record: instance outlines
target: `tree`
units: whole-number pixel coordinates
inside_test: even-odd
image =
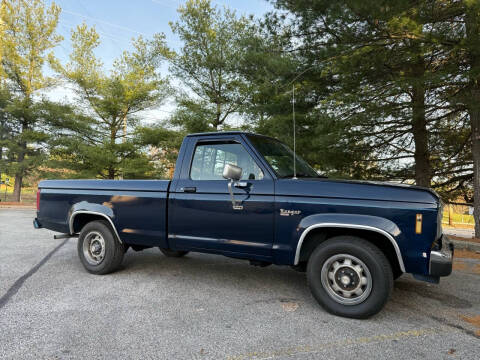
[[[248,37],[244,39],[245,47],[244,56],[239,59],[239,68],[245,78],[251,85],[242,113],[248,126],[256,132],[278,138],[293,147],[293,89],[295,89],[295,109],[297,144],[297,152],[317,169],[330,176],[344,177],[348,176],[365,177],[363,164],[354,161],[359,145],[347,147],[341,136],[320,137],[326,128],[333,135],[332,127],[337,125],[328,114],[314,112],[321,100],[329,94],[325,91],[330,80],[321,76],[321,68],[311,66],[303,55],[297,51],[295,41],[293,41],[290,27],[282,21],[269,21],[268,19],[253,27]],[[342,142],[342,157],[337,150],[332,157],[331,149]],[[324,87],[319,87],[320,82]]]
[[[74,84],[78,97],[79,107],[85,109],[83,113],[70,123],[65,131],[61,132],[55,139],[55,149],[52,153],[53,159],[58,166],[64,166],[75,171],[78,176],[93,176],[112,179],[120,177],[146,177],[152,169],[147,157],[142,150],[142,144],[134,137],[130,136],[140,121],[135,115],[139,112],[159,105],[168,95],[168,82],[157,73],[160,62],[159,49],[163,49],[163,36],[157,34],[153,40],[147,41],[140,37],[132,42],[134,51],[130,52],[125,51],[120,58],[115,61],[110,75],[106,75],[99,60],[95,56],[94,51],[99,43],[99,37],[94,28],[88,28],[84,23],[72,32],[73,49],[69,62],[65,67],[55,61],[55,69],[68,81]]]
[[[415,178],[417,184],[428,186],[432,185],[448,196],[460,196],[474,201],[476,228],[476,236],[480,236],[480,96],[480,2],[471,0],[451,1],[422,1],[414,3],[402,1],[378,2],[351,0],[337,2],[276,0],[275,4],[280,8],[289,10],[295,16],[291,27],[298,53],[302,53],[311,65],[321,69],[328,79],[333,77],[337,81],[328,84],[331,94],[320,102],[317,110],[332,116],[335,124],[344,122],[345,126],[336,126],[350,142],[363,141],[367,149],[364,161],[380,165],[377,169],[398,179]],[[333,133],[326,128],[325,135],[330,137]],[[317,89],[324,89],[324,84],[318,84]]]
[[[449,92],[454,94],[452,102],[458,107],[466,109],[470,125],[470,131],[471,155],[473,162],[473,193],[475,228],[475,236],[480,239],[480,5],[479,1],[464,0],[460,2],[449,4],[445,11],[449,16],[451,31],[440,40],[450,48],[454,66],[453,76],[459,79],[456,83],[456,87]]]
[[[437,16],[437,6],[428,2],[411,3],[399,1],[381,2],[370,2],[351,0],[338,2],[322,1],[317,2],[280,0],[276,4],[293,12],[296,16],[292,26],[294,39],[298,45],[296,51],[302,54],[310,65],[325,74],[316,88],[325,93],[325,83],[330,94],[323,99],[318,111],[332,115],[345,125],[334,127],[343,131],[343,136],[351,139],[353,143],[363,142],[363,156],[360,160],[375,166],[384,177],[406,180],[413,177],[418,185],[431,186],[435,174],[432,162],[443,155],[438,153],[440,149],[432,140],[432,130],[442,125],[439,121],[451,118],[450,109],[445,110],[445,103],[436,95],[445,85],[445,69],[439,60],[443,55],[442,45],[429,40],[438,32],[443,31],[443,19]]]
[[[217,129],[223,126],[228,117],[240,111],[249,90],[249,85],[238,70],[238,63],[243,54],[242,39],[248,35],[250,23],[246,17],[237,17],[234,12],[227,9],[222,11],[212,6],[209,0],[189,0],[182,6],[178,10],[180,16],[178,21],[170,24],[173,31],[184,44],[178,52],[168,48],[164,48],[164,55],[170,64],[170,71],[188,91],[178,91],[177,100],[180,105],[178,112],[172,121],[176,124],[185,121],[189,122],[188,127],[206,129],[210,126]],[[200,123],[194,126],[191,115],[195,115]]]
[[[8,161],[5,165],[8,171],[15,174],[14,199],[20,201],[23,178],[38,165],[42,158],[44,152],[42,146],[46,139],[46,135],[42,128],[45,120],[50,117],[44,112],[51,105],[38,99],[38,95],[53,83],[52,79],[43,75],[44,66],[48,57],[53,58],[51,51],[62,39],[56,32],[60,9],[54,2],[47,8],[41,0],[3,0],[2,4],[1,21],[3,33],[1,39],[0,47],[2,71],[6,79],[2,83],[3,91],[9,94],[7,104],[3,110],[10,126],[10,132],[8,138],[3,140],[1,145],[7,148]]]
[[[152,126],[141,126],[136,129],[136,133],[135,135],[140,144],[141,144],[150,148],[149,157],[154,164],[157,177],[172,179],[180,146],[187,132],[169,129],[161,125],[156,125]]]
[[[476,237],[480,239],[480,3],[473,1],[465,1],[466,5],[465,23],[467,36],[466,39],[470,68],[468,79],[470,93],[467,102],[467,106],[471,124],[472,138],[472,151],[474,166],[474,205],[475,233]]]
[[[6,4],[3,0],[0,4],[0,64],[2,63],[3,49],[2,51],[3,45],[5,32],[6,28],[4,20],[6,13]],[[3,81],[5,75],[3,69],[3,67],[0,67],[0,81],[4,82]]]

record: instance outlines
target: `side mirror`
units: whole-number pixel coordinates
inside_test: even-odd
[[[242,168],[239,167],[231,164],[226,164],[223,171],[223,176],[224,178],[229,180],[236,181],[240,180],[242,176]]]

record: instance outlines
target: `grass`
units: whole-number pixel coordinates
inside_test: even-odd
[[[37,189],[35,188],[22,188],[21,199],[21,203],[24,204],[36,204],[36,193]],[[13,202],[15,201],[13,197],[13,187],[8,185],[6,193],[5,190],[5,185],[0,185],[0,204],[7,202]]]
[[[36,194],[26,194],[22,193],[21,196],[21,203],[28,204],[35,204],[36,202]],[[15,202],[14,198],[12,193],[7,193],[7,195],[5,198],[5,193],[0,193],[0,204],[4,203],[5,202]]]
[[[474,219],[473,215],[463,214],[452,213],[451,218],[453,223],[460,224],[467,224],[474,225]],[[449,222],[449,218],[448,209],[443,212],[442,224],[443,223],[448,224]]]

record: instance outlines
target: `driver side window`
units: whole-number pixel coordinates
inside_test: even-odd
[[[238,166],[242,168],[242,180],[259,180],[263,179],[263,173],[254,160],[241,144],[232,142],[226,143],[199,143],[196,147],[190,171],[190,176],[192,180],[225,180],[222,175],[225,164],[230,164]]]

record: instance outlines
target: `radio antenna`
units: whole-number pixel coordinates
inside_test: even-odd
[[[296,168],[296,136],[295,109],[295,86],[293,83],[292,88],[292,105],[293,125],[293,179],[297,179]]]

